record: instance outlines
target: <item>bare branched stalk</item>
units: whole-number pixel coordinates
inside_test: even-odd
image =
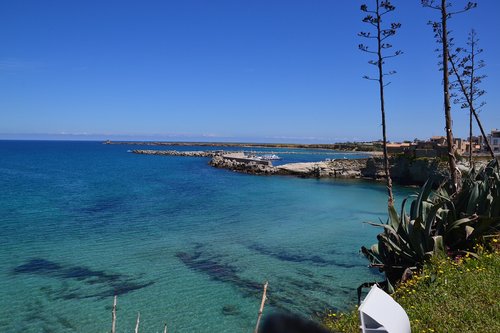
[[[474,39],[472,39],[471,48],[471,62],[470,81],[469,94],[470,98],[469,109],[469,166],[472,167],[472,156],[473,152],[472,145],[472,136],[473,132],[472,119],[472,115],[475,111],[474,110],[473,100],[474,92],[474,78],[475,60],[475,56],[474,52],[475,44]],[[454,73],[459,76],[457,72]]]
[[[385,110],[384,91],[383,68],[382,48],[381,23],[381,19],[379,7],[379,0],[377,0],[377,43],[378,69],[379,79],[379,83],[380,105],[382,121],[383,141],[384,167],[386,177],[388,196],[388,206],[394,206],[394,200],[392,190],[392,180],[390,174],[389,162],[388,157],[387,147],[386,124]]]
[[[473,163],[472,159],[473,153],[473,141],[472,137],[473,133],[473,119],[472,114],[473,116],[472,106],[470,106],[469,119],[469,166],[472,167]]]
[[[453,15],[464,12],[476,7],[478,5],[472,2],[468,2],[463,9],[455,12],[448,12],[447,8],[451,6],[451,3],[446,0],[439,1],[433,0],[421,0],[422,5],[439,11],[441,15],[440,22],[431,22],[437,38],[442,47],[441,51],[441,55],[443,75],[444,109],[445,113],[445,123],[449,168],[453,192],[459,191],[459,174],[457,168],[453,138],[451,110],[450,95],[450,88],[448,60],[450,41],[448,38],[447,20]]]
[[[140,316],[140,312],[138,312],[136,323],[135,329],[135,333],[138,333],[139,331],[139,326]]]
[[[481,122],[473,105],[473,102],[471,97],[468,93],[467,89],[462,79],[458,73],[454,60],[448,52],[448,58],[454,72],[457,78],[457,80],[460,86],[460,89],[466,99],[469,106],[471,112],[474,116],[479,127],[484,140],[488,150],[492,158],[492,159],[496,159],[494,153],[490,145],[486,134],[484,130]]]
[[[258,333],[260,323],[263,312],[264,306],[267,298],[266,296],[268,284],[268,282],[266,281],[263,288],[263,294],[259,311],[256,325],[254,332],[254,333]]]
[[[362,5],[361,10],[368,14],[363,18],[363,22],[367,23],[374,27],[377,33],[373,37],[370,32],[360,32],[358,35],[367,39],[376,39],[377,43],[377,51],[371,51],[368,46],[362,44],[358,45],[360,50],[375,55],[377,60],[370,60],[368,64],[376,65],[378,70],[378,78],[372,78],[365,76],[364,78],[369,80],[378,81],[379,86],[380,106],[382,122],[383,145],[384,167],[384,171],[386,176],[386,180],[388,196],[388,206],[391,207],[395,204],[392,189],[392,180],[390,174],[390,167],[387,148],[386,121],[385,112],[384,87],[387,85],[384,81],[384,76],[394,74],[395,70],[384,74],[383,67],[386,59],[400,55],[402,51],[397,51],[390,55],[384,55],[382,50],[392,48],[391,44],[384,41],[388,38],[394,36],[401,25],[400,23],[391,23],[389,28],[382,27],[382,16],[395,10],[395,8],[390,1],[385,0],[375,0],[375,10],[369,10],[367,5]]]
[[[479,75],[475,73],[485,66],[483,59],[477,58],[483,51],[481,48],[477,48],[478,39],[477,34],[473,28],[469,34],[467,45],[471,48],[458,48],[455,55],[450,53],[448,57],[457,78],[454,85],[461,93],[461,97],[456,99],[454,103],[461,103],[461,107],[469,110],[469,162],[472,166],[472,124],[474,116],[479,127],[484,141],[491,156],[494,158],[494,154],[489,144],[488,139],[480,121],[478,115],[481,109],[486,103],[483,101],[478,101],[486,92],[478,87],[487,75]],[[460,52],[464,52],[467,54],[461,59],[457,58]],[[457,72],[458,67],[463,69],[461,73]]]
[[[111,333],[116,333],[116,309],[117,301],[117,297],[115,294],[114,298],[112,310],[112,326]]]

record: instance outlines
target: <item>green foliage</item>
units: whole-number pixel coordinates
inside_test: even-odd
[[[432,181],[426,182],[418,195],[413,197],[408,215],[406,207],[409,198],[404,199],[399,216],[394,207],[389,207],[389,217],[387,223],[369,223],[383,228],[383,232],[377,236],[378,242],[369,249],[363,247],[362,251],[370,261],[373,267],[377,267],[386,273],[390,292],[394,285],[400,281],[403,275],[408,269],[415,270],[422,268],[424,263],[433,257],[442,257],[447,254],[456,255],[464,251],[473,251],[473,246],[485,236],[496,233],[500,225],[500,174],[498,170],[498,162],[495,160],[479,170],[473,169],[462,180],[461,190],[453,194],[449,192],[450,184],[444,184],[435,191],[432,190]]]
[[[500,252],[482,252],[481,247],[476,247],[477,257],[473,257],[468,255],[454,260],[434,257],[423,268],[421,272],[401,285],[392,296],[405,310],[411,321],[412,332],[500,332],[500,304],[498,300],[500,296]],[[358,310],[347,313],[329,313],[324,316],[323,323],[329,329],[336,332],[359,332],[359,323]],[[494,240],[498,245],[498,238]]]
[[[441,222],[436,232],[443,235],[448,250],[453,254],[457,254],[463,251],[473,251],[473,247],[484,237],[498,232],[500,225],[500,174],[497,161],[495,159],[487,165],[477,170],[474,168],[470,170],[469,174],[463,177],[462,181],[461,190],[454,195],[450,195],[444,188],[440,188],[436,194],[436,202],[439,201],[443,203],[443,208],[439,215]]]

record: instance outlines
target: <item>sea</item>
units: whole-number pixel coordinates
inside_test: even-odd
[[[166,323],[169,332],[252,332],[255,327],[265,281],[269,284],[263,319],[274,313],[285,312],[316,320],[326,311],[351,310],[357,301],[356,288],[362,283],[384,279],[378,271],[367,267],[369,262],[359,253],[360,247],[373,245],[380,230],[363,222],[387,221],[386,190],[383,183],[360,180],[309,179],[284,176],[257,176],[209,167],[209,158],[141,155],[130,153],[130,149],[228,150],[224,147],[190,147],[107,145],[97,142],[65,141],[0,141],[0,332],[107,332],[111,330],[113,297],[117,295],[116,332],[133,332],[140,312],[140,332],[162,332]],[[277,163],[313,161],[337,158],[362,158],[366,155],[321,150],[234,147],[229,149],[276,153],[284,159]],[[394,187],[398,203],[415,189]]]

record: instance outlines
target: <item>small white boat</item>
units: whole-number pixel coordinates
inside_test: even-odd
[[[277,155],[273,154],[265,154],[261,156],[260,155],[260,159],[265,160],[278,160],[282,159]]]

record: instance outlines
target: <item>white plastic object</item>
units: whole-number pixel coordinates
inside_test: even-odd
[[[364,333],[411,333],[411,328],[409,319],[404,309],[386,293],[375,285],[373,285],[365,298],[359,308],[361,324],[361,331]]]

